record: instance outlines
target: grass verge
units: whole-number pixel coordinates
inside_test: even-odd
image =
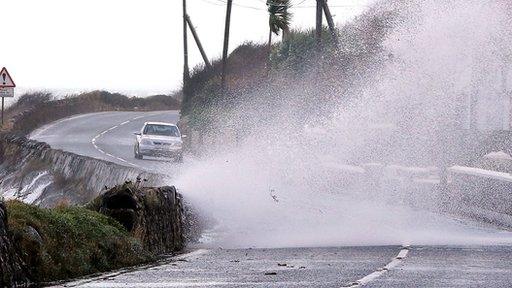
[[[89,274],[97,273],[148,262],[155,259],[153,255],[144,250],[139,241],[129,235],[125,228],[113,219],[85,208],[61,206],[53,209],[46,209],[16,201],[10,201],[6,203],[8,214],[8,223],[16,248],[29,270],[29,277],[32,281],[40,283],[73,278]]]

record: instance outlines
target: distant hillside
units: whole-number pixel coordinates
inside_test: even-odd
[[[51,93],[42,92],[28,93],[21,96],[16,103],[9,107],[6,111],[5,123],[3,131],[10,131],[25,134],[47,123],[76,114],[105,111],[144,111],[167,110],[175,110],[180,109],[181,104],[176,94],[172,96],[166,95],[156,95],[143,98],[133,97],[129,97],[121,94],[104,91],[94,91],[77,95],[73,95],[60,99],[55,99]]]

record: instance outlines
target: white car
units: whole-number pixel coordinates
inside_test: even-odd
[[[136,159],[143,159],[144,156],[165,157],[170,157],[175,159],[178,161],[182,161],[183,157],[182,150],[183,141],[182,140],[182,136],[177,126],[173,124],[160,122],[145,122],[140,132],[135,132],[136,140],[134,147],[134,154]]]

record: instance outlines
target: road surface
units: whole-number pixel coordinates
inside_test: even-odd
[[[167,172],[175,168],[174,163],[167,159],[147,157],[143,160],[135,159],[134,154],[135,132],[139,132],[145,122],[150,121],[159,121],[163,122],[176,123],[179,118],[179,111],[158,111],[156,112],[104,112],[85,114],[62,119],[40,128],[30,134],[30,138],[50,144],[52,148],[59,149],[112,162],[119,164],[143,169],[154,172]]]
[[[504,241],[501,245],[487,246],[413,246],[405,248],[400,246],[382,246],[314,248],[248,249],[222,249],[214,247],[189,247],[191,252],[178,257],[170,258],[158,265],[116,272],[93,278],[72,282],[59,286],[72,287],[355,287],[362,284],[366,287],[512,287],[512,234],[495,230],[500,239],[510,237],[511,241]],[[133,157],[134,132],[139,130],[145,121],[158,121],[175,122],[179,119],[177,110],[156,112],[106,112],[80,115],[57,121],[39,129],[30,135],[34,139],[49,143],[52,147],[125,165],[158,172],[164,172],[179,169],[179,165],[159,159],[138,160]]]
[[[326,287],[430,287],[512,287],[512,248],[506,246],[476,247],[410,247],[405,259],[396,259],[402,247],[360,247],[293,249],[209,250],[197,250],[189,254],[155,267],[139,269],[125,273],[113,273],[109,275],[68,283],[57,287],[262,287]],[[382,267],[389,267],[387,271]]]

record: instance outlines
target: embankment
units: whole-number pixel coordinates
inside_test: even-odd
[[[147,186],[161,186],[164,176],[145,172],[132,168],[93,158],[53,149],[47,144],[27,139],[23,137],[10,134],[5,134],[0,137],[0,190],[5,198],[22,200],[24,202],[45,207],[52,207],[59,203],[78,204],[84,204],[90,201],[100,194],[106,188],[121,184],[127,181],[135,181],[139,179]]]
[[[181,250],[184,245],[183,205],[181,197],[174,187],[153,187],[162,185],[165,176],[146,172],[97,159],[53,149],[49,145],[11,134],[2,134],[0,138],[0,188],[3,198],[11,199],[6,207],[0,198],[0,287],[17,287],[35,283],[66,279],[143,263],[155,259],[155,255],[171,253]]]
[[[174,187],[143,187],[139,184],[129,182],[109,189],[84,207],[73,205],[60,205],[54,208],[42,208],[15,200],[0,203],[0,287],[10,287],[23,286],[33,283],[39,284],[68,279],[95,273],[103,272],[144,263],[158,259],[158,255],[173,253],[182,249],[184,244],[182,230],[182,200]]]
[[[52,209],[42,208],[14,200],[6,202],[7,212],[7,229],[12,246],[11,252],[21,260],[21,266],[25,277],[32,283],[42,283],[73,278],[81,276],[144,263],[154,259],[154,255],[143,248],[139,240],[126,231],[120,223],[109,217],[79,206],[60,206]],[[14,266],[6,261],[7,266]]]

